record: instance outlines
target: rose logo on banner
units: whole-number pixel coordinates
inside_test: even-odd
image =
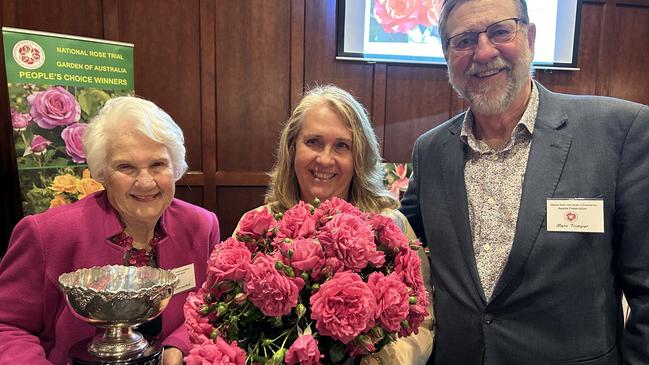
[[[22,67],[30,70],[37,69],[43,65],[45,61],[45,55],[43,49],[36,42],[28,40],[24,40],[17,42],[13,48],[13,57],[16,62]]]
[[[576,221],[578,217],[576,213],[570,211],[565,214],[565,217],[566,221],[571,222],[572,222]]]

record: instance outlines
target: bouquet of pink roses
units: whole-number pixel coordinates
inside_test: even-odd
[[[429,299],[420,272],[420,261],[416,251],[420,245],[417,241],[410,242],[390,218],[378,214],[364,213],[342,199],[334,198],[321,203],[306,204],[302,202],[281,214],[273,215],[265,208],[247,213],[242,219],[235,236],[217,245],[209,259],[207,280],[197,292],[190,294],[184,308],[187,327],[193,347],[184,361],[188,364],[335,364],[376,351],[399,336],[407,336],[418,331],[418,327],[428,314]]]

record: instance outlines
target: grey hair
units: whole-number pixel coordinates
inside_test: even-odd
[[[445,56],[447,55],[449,33],[446,29],[446,24],[450,15],[455,8],[459,5],[463,3],[469,2],[475,0],[445,0],[443,4],[442,10],[438,22],[440,35],[442,44],[442,48]],[[510,0],[512,1],[516,1],[518,6],[518,16],[525,24],[529,24],[529,18],[526,0]]]
[[[184,144],[184,135],[180,128],[168,114],[152,102],[141,98],[129,96],[123,96],[108,100],[99,112],[90,122],[84,133],[84,148],[89,170],[94,179],[104,184],[108,160],[109,146],[117,131],[123,130],[125,123],[131,128],[140,132],[152,140],[162,144],[166,147],[170,155],[175,181],[179,180],[187,170],[188,166],[185,160],[186,150]]]

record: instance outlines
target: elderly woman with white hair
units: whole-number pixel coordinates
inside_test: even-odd
[[[62,206],[22,219],[14,229],[6,255],[0,263],[0,363],[29,364],[66,364],[69,349],[79,341],[95,335],[96,327],[76,319],[66,306],[64,296],[58,286],[58,275],[82,268],[115,264],[142,266],[146,265],[171,270],[185,266],[194,276],[185,284],[185,290],[205,281],[206,263],[212,248],[219,240],[219,225],[214,213],[175,198],[175,182],[187,171],[183,133],[170,116],[151,102],[135,97],[120,97],[108,101],[89,125],[84,136],[84,146],[91,175],[105,186],[105,190],[93,194],[73,204]],[[164,348],[164,364],[180,364],[190,345],[182,310],[188,291],[174,294],[163,315],[140,327],[140,331],[156,339]]]

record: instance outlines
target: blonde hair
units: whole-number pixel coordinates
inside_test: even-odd
[[[137,97],[125,96],[108,100],[99,112],[90,122],[84,134],[84,148],[87,158],[88,167],[93,178],[100,182],[105,182],[105,176],[108,160],[108,147],[114,135],[113,131],[123,129],[126,122],[129,127],[140,132],[152,140],[163,144],[168,150],[171,160],[175,181],[179,180],[188,168],[185,158],[186,150],[184,144],[183,132],[168,114],[152,102]]]
[[[350,186],[350,202],[362,210],[368,212],[379,212],[387,208],[397,209],[400,203],[393,198],[383,184],[383,169],[378,142],[365,108],[348,92],[332,85],[326,85],[317,87],[307,91],[285,124],[282,130],[276,154],[276,162],[270,173],[271,183],[264,201],[275,211],[283,211],[295,205],[300,200],[299,191],[299,186],[294,168],[296,141],[306,114],[311,109],[318,106],[325,105],[338,114],[350,127],[352,134],[352,148],[354,171]]]

